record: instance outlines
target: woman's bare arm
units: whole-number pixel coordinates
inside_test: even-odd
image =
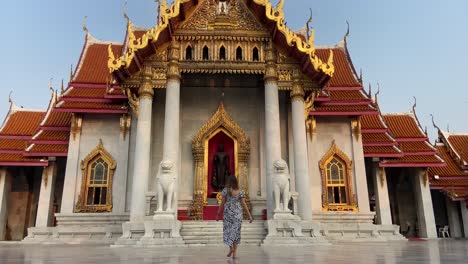
[[[248,207],[245,201],[245,198],[241,198],[241,202],[245,210],[248,214],[249,218],[249,222],[252,223],[253,219]]]
[[[216,216],[216,221],[219,221],[219,216],[221,212],[224,208],[225,202],[226,200],[224,196],[222,197],[222,201],[218,209]]]

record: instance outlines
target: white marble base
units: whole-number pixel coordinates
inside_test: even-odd
[[[28,235],[23,241],[23,243],[60,244],[113,244],[122,234],[122,223],[128,221],[129,215],[102,214],[56,214],[57,222],[57,227],[34,227],[28,228]]]
[[[136,245],[139,240],[144,236],[145,232],[145,228],[144,223],[138,222],[127,222],[122,224],[122,236],[115,242],[114,246],[121,246]]]
[[[153,218],[155,221],[164,220],[176,220],[176,216],[174,212],[166,211],[155,211],[154,214]]]
[[[406,240],[399,232],[399,226],[395,225],[376,225],[372,223],[375,215],[374,211],[370,213],[350,212],[324,212],[322,213],[316,213],[313,215],[313,219],[321,223],[321,233],[327,240],[360,241],[379,241],[402,240]]]
[[[145,233],[143,237],[138,241],[137,246],[141,246],[145,247],[152,246],[185,246],[185,242],[180,235],[181,226],[181,222],[177,220],[167,220],[161,219],[156,221],[145,221],[144,225]]]
[[[324,245],[329,244],[322,236],[319,231],[320,229],[320,225],[316,223],[309,221],[302,221],[297,219],[295,220],[270,220],[265,223],[266,227],[268,230],[268,234],[264,240],[262,245],[287,246],[296,246],[301,245],[305,246],[315,244],[322,244]]]

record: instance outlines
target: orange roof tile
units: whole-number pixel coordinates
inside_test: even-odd
[[[82,58],[81,58],[79,67],[75,77],[74,76],[73,82],[80,83],[97,83],[104,84],[108,83],[111,77],[108,67],[108,44],[93,43],[86,46],[85,51]],[[115,54],[121,54],[122,50],[122,45],[112,45],[112,49]]]
[[[329,92],[329,96],[332,101],[363,101],[370,100],[368,97],[359,90],[347,90],[349,91],[343,90],[332,90],[330,91]]]
[[[426,136],[421,130],[417,122],[412,114],[385,114],[383,117],[391,132],[394,137],[399,138],[426,138]]]
[[[89,98],[104,98],[106,94],[106,88],[73,88],[68,90],[64,96],[67,97]]]
[[[41,160],[37,158],[32,158],[24,157],[23,155],[19,154],[0,154],[0,163],[3,162],[38,162]]]
[[[438,151],[438,152],[444,160],[446,162],[447,166],[443,167],[438,167],[430,168],[429,173],[431,177],[431,179],[434,175],[438,175],[442,178],[445,176],[467,176],[468,178],[468,172],[463,171],[459,165],[456,162],[450,155],[446,146],[439,144],[436,147]]]
[[[68,145],[59,145],[41,144],[36,144],[30,149],[29,149],[28,153],[67,153],[68,151]]]
[[[335,71],[333,76],[326,85],[326,87],[360,87],[361,85],[356,79],[352,71],[351,67],[344,50],[340,48],[332,48],[334,55],[334,63]],[[330,48],[318,48],[316,51],[316,55],[323,61],[327,61],[330,53]]]
[[[392,143],[395,141],[391,139],[387,133],[362,133],[363,144],[364,143]]]
[[[0,131],[0,134],[7,135],[15,135],[32,136],[36,131],[38,127],[45,115],[45,111],[37,111],[20,110],[16,111],[10,112],[7,118],[6,122]]]
[[[69,139],[70,133],[69,131],[42,131],[42,133],[34,139],[37,140],[64,140],[64,141]]]
[[[0,139],[0,150],[24,150],[26,147],[28,143],[27,144],[27,140],[8,139]]]
[[[393,164],[402,163],[413,163],[411,164],[419,163],[424,164],[431,163],[435,163],[440,164],[438,163],[443,163],[443,161],[435,156],[436,155],[417,155],[413,156],[405,156],[401,158],[393,159],[388,159],[381,163]]]
[[[435,151],[433,147],[429,145],[430,144],[425,141],[420,141],[416,142],[401,142],[400,141],[399,146],[403,152],[407,153],[416,152],[433,152]]]
[[[124,109],[122,104],[115,104],[101,103],[81,102],[64,102],[57,107],[60,108],[64,108],[83,109],[109,109],[113,110]]]
[[[450,144],[465,163],[468,163],[468,135],[449,135],[448,140]]]
[[[438,180],[432,180],[431,178],[431,185],[432,187],[441,186],[445,187],[450,188],[449,186],[453,186],[453,187],[457,186],[458,187],[467,187],[468,190],[468,179],[458,179],[460,180],[454,179],[444,179],[442,178]]]
[[[397,149],[392,146],[365,146],[363,147],[365,155],[366,154],[398,154],[400,153]]]
[[[361,117],[361,125],[363,129],[386,129],[386,127],[383,122],[380,115],[365,115]]]
[[[319,106],[315,106],[315,109],[311,112],[319,112],[317,111],[326,112],[362,112],[375,111],[375,108],[374,108],[369,105],[327,105],[325,106],[321,105],[317,105]]]
[[[52,111],[48,118],[44,124],[44,126],[51,127],[69,127],[71,123],[71,119],[72,115],[71,113],[67,113],[61,112]]]

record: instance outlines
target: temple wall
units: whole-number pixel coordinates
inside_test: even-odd
[[[116,115],[84,115],[83,119],[78,158],[77,160],[69,160],[69,162],[77,162],[79,163],[75,166],[79,168],[76,173],[75,192],[74,201],[73,205],[75,205],[81,190],[82,178],[82,172],[80,168],[80,162],[97,147],[101,138],[103,145],[117,163],[117,166],[113,178],[113,213],[120,214],[125,212],[125,202],[126,198],[125,194],[127,181],[128,151],[128,142],[129,134],[124,142],[120,127],[120,117]],[[69,211],[61,213],[73,213]]]
[[[258,205],[256,214],[260,214],[265,205],[266,197],[266,183],[263,158],[264,118],[264,94],[263,87],[256,87],[252,84],[252,87],[232,87],[220,89],[205,87],[181,87],[181,149],[180,153],[181,167],[179,182],[179,208],[183,208],[189,205],[193,198],[194,170],[194,161],[192,151],[192,139],[198,131],[214,114],[220,102],[222,91],[225,95],[223,101],[227,112],[233,119],[243,129],[250,139],[251,143],[251,151],[249,165],[249,185],[250,197],[253,203]],[[162,158],[165,102],[165,90],[156,90],[154,99],[152,121],[151,171],[148,191],[154,191],[154,184],[159,164]],[[280,109],[282,148],[283,159],[288,160],[288,154],[289,144],[287,139],[288,133],[288,121],[289,92],[280,92]],[[131,176],[133,168],[134,149],[130,143],[129,174]],[[131,187],[130,178],[126,195],[130,197]],[[136,119],[132,126],[136,126]],[[130,141],[134,142],[133,136]]]
[[[334,140],[338,147],[353,161],[353,174],[354,180],[353,187],[353,191],[356,195],[359,203],[360,196],[368,196],[365,170],[365,167],[363,155],[355,157],[357,153],[362,152],[362,142],[358,140],[352,135],[351,122],[351,118],[317,118],[317,123],[316,132],[312,139],[308,133],[308,142],[309,164],[311,199],[313,213],[322,213],[322,184],[321,173],[319,165],[320,161],[332,146]],[[363,185],[359,192],[356,191],[356,177],[360,178],[359,183]],[[363,198],[367,202],[362,204],[365,204],[365,213],[369,211],[368,197]]]

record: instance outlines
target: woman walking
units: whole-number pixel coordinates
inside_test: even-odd
[[[245,201],[245,193],[239,189],[238,181],[236,176],[229,176],[228,178],[226,187],[222,191],[222,201],[216,216],[216,221],[218,221],[220,213],[224,208],[223,227],[223,238],[224,244],[230,248],[230,250],[227,256],[228,257],[236,258],[237,246],[239,245],[241,238],[241,228],[243,216],[242,211],[242,205],[244,208],[248,215],[250,224],[253,220]]]

